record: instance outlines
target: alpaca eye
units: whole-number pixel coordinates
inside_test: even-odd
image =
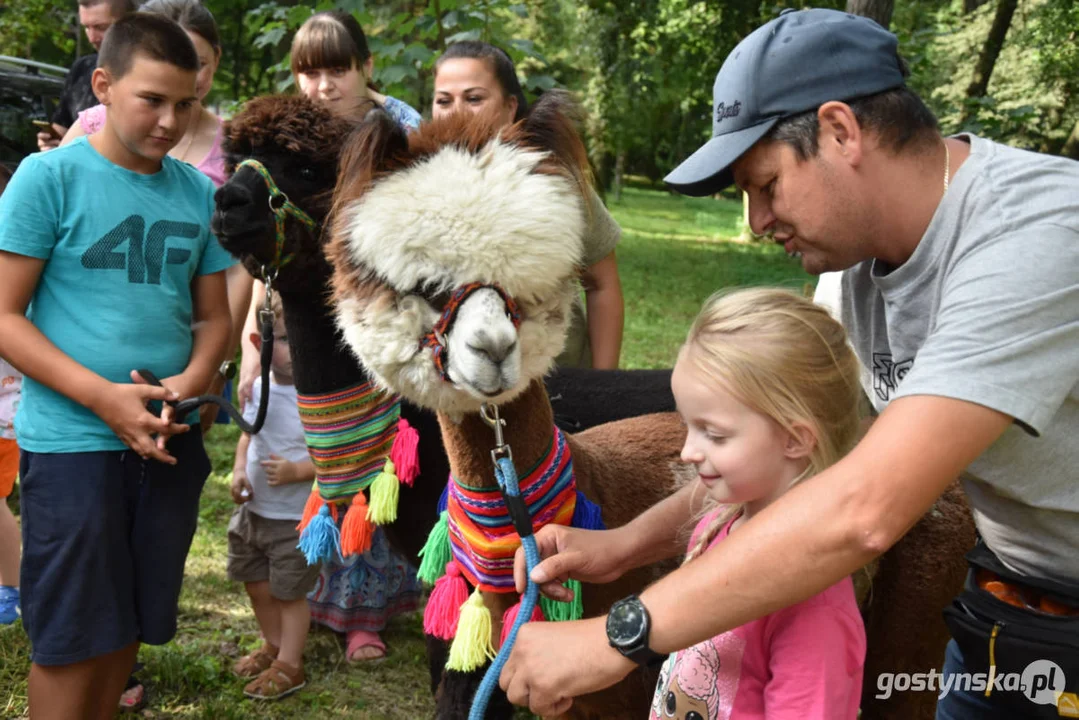
[[[314,171],[308,167],[304,167],[300,169],[300,175],[302,179],[309,181],[314,179],[315,175]]]

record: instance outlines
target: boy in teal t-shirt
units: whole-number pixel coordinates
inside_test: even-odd
[[[0,200],[0,354],[24,373],[23,398],[14,424],[22,455],[20,465],[24,556],[21,575],[23,621],[32,645],[29,697],[30,712],[45,717],[112,717],[140,642],[162,644],[173,638],[185,559],[196,527],[199,495],[210,468],[201,440],[166,404],[159,417],[147,410],[147,401],[175,400],[204,393],[226,352],[230,328],[224,271],[232,262],[209,232],[214,187],[200,172],[166,155],[184,133],[193,108],[198,57],[185,31],[160,15],[133,13],[115,23],[106,36],[91,84],[108,111],[103,129],[68,146],[25,159]],[[133,371],[145,367],[163,379],[163,387],[149,386]]]

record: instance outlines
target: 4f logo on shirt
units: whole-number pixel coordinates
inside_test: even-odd
[[[160,284],[163,265],[168,264],[185,265],[191,257],[191,249],[174,247],[166,248],[166,238],[173,237],[196,239],[200,233],[200,226],[194,223],[162,220],[155,222],[146,233],[144,218],[138,215],[130,215],[84,252],[81,259],[83,267],[89,269],[126,269],[129,282],[137,284]],[[126,250],[118,249],[126,243]]]
[[[899,384],[913,366],[913,359],[904,360],[897,363],[893,362],[891,355],[884,353],[873,353],[873,368],[874,390],[881,401],[887,402],[897,389]]]

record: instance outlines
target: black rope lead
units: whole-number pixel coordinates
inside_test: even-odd
[[[182,419],[192,411],[206,404],[215,404],[226,412],[243,432],[250,434],[257,434],[263,426],[267,411],[270,392],[269,387],[269,377],[273,353],[275,316],[270,309],[259,310],[261,342],[260,360],[261,368],[261,392],[257,414],[253,423],[248,423],[238,409],[223,396],[207,394],[178,401],[165,401],[175,408],[175,418]],[[136,371],[151,385],[162,386],[161,381],[149,369],[140,369]]]

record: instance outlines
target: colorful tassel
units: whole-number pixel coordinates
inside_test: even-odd
[[[370,507],[367,517],[370,522],[379,525],[384,525],[396,521],[399,496],[399,482],[394,463],[391,459],[387,458],[383,469],[372,483],[370,490],[371,494]]]
[[[297,530],[302,533],[311,521],[324,505],[324,502],[319,493],[316,485],[312,490],[306,501],[300,523],[297,526]]]
[[[520,601],[508,609],[503,615],[500,642],[500,647],[506,644],[507,638],[510,630],[517,617],[522,603]],[[541,606],[538,602],[534,607],[532,614],[528,622],[541,622],[545,620]]]
[[[325,503],[301,533],[297,547],[303,552],[310,566],[322,561],[334,560],[340,553],[340,539],[337,527],[330,513],[330,508]]]
[[[468,587],[455,562],[450,562],[445,565],[445,574],[438,579],[428,599],[424,614],[424,633],[445,640],[452,640],[457,632],[461,609],[468,598]]]
[[[448,526],[448,511],[442,511],[438,521],[431,531],[425,544],[419,553],[421,560],[417,575],[422,581],[428,584],[434,584],[442,575],[447,565],[453,559]]]
[[[491,644],[492,636],[492,621],[490,612],[484,603],[482,594],[477,587],[461,608],[457,630],[452,643],[446,669],[462,672],[470,672],[478,669],[496,656]]]
[[[419,441],[418,431],[414,429],[404,417],[398,420],[397,433],[391,448],[390,457],[397,469],[397,475],[401,482],[411,487],[420,470],[418,445]]]
[[[574,592],[574,598],[569,602],[556,601],[541,595],[540,602],[544,615],[548,620],[554,622],[576,620],[583,618],[582,586],[578,580],[570,579],[563,585]]]
[[[602,530],[606,529],[599,506],[592,502],[579,490],[576,493],[576,503],[574,513],[571,522],[572,527],[577,528],[595,530]]]
[[[349,509],[345,514],[341,529],[340,551],[344,558],[356,554],[361,554],[370,549],[374,528],[368,518],[369,511],[366,499],[363,493],[359,492],[354,497]]]

